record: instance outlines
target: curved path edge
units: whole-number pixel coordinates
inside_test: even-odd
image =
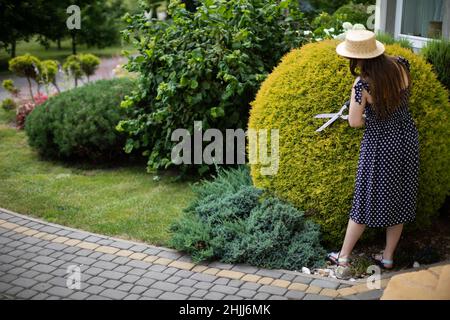
[[[135,300],[142,299],[189,300],[199,299],[214,300],[264,300],[279,299],[288,300],[347,299],[379,299],[390,278],[381,279],[381,289],[371,289],[362,281],[351,282],[300,273],[294,271],[262,269],[248,265],[234,265],[217,262],[194,264],[189,256],[171,249],[97,234],[55,224],[0,208],[0,299],[72,299],[76,300],[93,299]],[[68,289],[67,282],[69,276],[68,269],[79,266],[81,272],[79,288]],[[390,273],[390,277],[399,273]]]

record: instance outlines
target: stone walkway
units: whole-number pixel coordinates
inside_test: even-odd
[[[2,209],[0,209],[0,299],[72,299],[76,300],[93,299],[154,299],[177,300],[193,299],[218,300],[271,300],[275,299],[288,300],[347,299],[379,299],[383,290],[369,290],[365,283],[339,281],[290,271],[261,269],[246,265],[232,265],[215,262],[207,264],[193,264],[189,257],[173,250],[107,237],[48,223]],[[80,267],[80,288],[69,289],[67,282],[74,274],[67,271],[74,267]],[[384,288],[389,280],[382,280],[382,287]]]

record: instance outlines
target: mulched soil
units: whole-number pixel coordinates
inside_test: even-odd
[[[407,229],[404,231],[395,255],[395,268],[391,271],[382,271],[386,274],[403,270],[413,268],[415,264],[420,266],[432,264],[444,261],[450,261],[450,202],[448,199],[445,206],[440,210],[440,214],[430,226],[417,230],[412,231]],[[359,242],[355,248],[352,257],[352,270],[355,278],[362,278],[367,277],[366,271],[369,266],[375,264],[371,258],[372,254],[379,253],[384,249],[385,241],[385,233],[380,231],[374,239]]]

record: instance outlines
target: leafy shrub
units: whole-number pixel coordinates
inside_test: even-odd
[[[149,158],[149,167],[157,169],[171,166],[171,149],[176,144],[171,141],[171,132],[177,128],[193,129],[193,121],[203,121],[203,128],[216,128],[220,130],[245,127],[248,117],[249,103],[253,98],[261,82],[276,64],[283,54],[302,43],[303,39],[299,31],[303,26],[304,21],[296,0],[233,0],[229,1],[211,0],[200,0],[196,12],[190,12],[178,1],[172,1],[169,7],[170,21],[150,21],[142,14],[125,17],[129,25],[125,33],[126,40],[133,38],[140,55],[131,58],[128,67],[129,71],[140,73],[140,89],[123,102],[123,106],[133,110],[132,118],[121,123],[118,128],[128,133],[130,137],[127,144],[127,150],[142,149]],[[290,15],[285,15],[288,8]]]
[[[129,94],[134,87],[134,83],[127,79],[116,79],[114,80],[102,80],[71,90],[63,92],[56,96],[52,97],[45,103],[35,108],[26,121],[26,130],[29,140],[29,144],[45,156],[65,159],[70,158],[77,158],[95,161],[106,159],[107,160],[121,154],[125,139],[123,135],[115,131],[115,125],[125,118],[125,112],[120,107],[120,102],[126,94]]]
[[[367,27],[367,22],[371,14],[367,13],[368,6],[360,3],[355,3],[351,2],[344,5],[337,9],[333,15],[335,17],[340,17],[344,19],[344,21],[349,22],[353,24],[361,24]]]
[[[437,75],[439,80],[450,90],[450,40],[444,39],[439,40],[435,40],[428,42],[426,46],[422,49],[422,53],[426,60],[433,65],[433,68]]]
[[[169,243],[177,249],[187,252],[192,255],[194,261],[217,259],[227,263],[249,263],[256,266],[267,268],[299,269],[304,266],[320,266],[323,262],[324,250],[320,245],[320,234],[318,226],[311,221],[307,221],[302,212],[276,198],[268,196],[263,196],[263,192],[252,186],[250,176],[246,166],[228,171],[219,171],[219,175],[215,180],[201,184],[194,189],[197,197],[187,209],[183,217],[170,227],[174,233]]]
[[[333,35],[337,35],[344,31],[342,26],[345,21],[345,16],[335,15],[331,15],[325,12],[322,12],[316,16],[312,22],[311,27],[312,27],[315,38],[319,40],[332,38]]]
[[[8,111],[10,110],[14,110],[16,108],[16,104],[14,100],[10,98],[7,98],[2,101],[1,106],[4,110]]]
[[[409,39],[405,38],[395,39],[391,34],[379,31],[378,33],[377,31],[377,40],[385,44],[386,45],[390,45],[397,44],[404,48],[408,49],[413,50],[413,46]]]
[[[81,69],[83,73],[87,78],[89,82],[89,80],[90,76],[94,75],[100,63],[100,59],[96,56],[92,54],[81,54],[79,55],[80,65]]]
[[[324,123],[314,118],[317,114],[338,111],[344,102],[348,100],[354,79],[349,70],[348,60],[337,56],[335,49],[338,42],[330,40],[307,45],[288,54],[263,84],[252,106],[249,124],[250,129],[280,129],[280,162],[278,174],[274,176],[261,176],[259,165],[252,166],[252,177],[256,186],[272,191],[278,196],[305,210],[322,227],[324,238],[332,243],[341,243],[348,220],[354,189],[360,143],[364,131],[351,128],[343,121],[334,124],[321,134],[314,131]],[[405,56],[412,64],[411,72],[413,81],[410,109],[419,131],[421,164],[416,225],[421,226],[427,225],[443,203],[450,188],[450,135],[448,123],[450,115],[450,107],[447,93],[432,71],[432,67],[423,59],[412,52],[397,45],[388,45],[387,54]]]
[[[331,14],[337,10],[341,7],[349,3],[349,1],[347,0],[336,0],[332,1],[326,0],[309,0],[306,2],[308,2],[312,5],[316,12],[326,12],[330,14]],[[359,4],[372,5],[373,5],[377,2],[374,0],[354,0],[353,3]]]
[[[19,89],[15,87],[14,82],[13,80],[9,79],[4,79],[2,83],[2,87],[13,96],[17,96],[18,95],[20,91]]]
[[[66,58],[66,59],[63,65],[63,69],[65,73],[66,73],[68,77],[72,77],[74,80],[75,87],[79,86],[78,85],[78,80],[82,78],[83,74],[83,69],[82,71],[80,57],[79,55],[71,55]]]
[[[25,77],[28,82],[29,90],[31,99],[33,99],[33,94],[31,84],[31,80],[34,80],[37,84],[39,81],[39,79],[42,68],[41,65],[41,61],[36,57],[28,54],[24,54],[26,55],[19,56],[9,60],[9,70],[17,75],[21,77]]]
[[[42,71],[40,77],[40,81],[46,85],[50,84],[54,85],[58,92],[60,92],[60,90],[57,84],[56,80],[56,76],[58,72],[58,62],[54,60],[46,60],[41,62]]]

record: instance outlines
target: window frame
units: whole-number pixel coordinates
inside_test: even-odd
[[[401,29],[403,20],[403,14],[404,0],[397,0],[396,12],[395,27],[395,38],[405,38],[409,40],[413,45],[414,48],[423,48],[428,42],[434,40],[431,38],[423,37],[407,35],[401,33]],[[444,20],[446,17],[446,15],[444,15]],[[445,11],[445,6],[444,9]]]

